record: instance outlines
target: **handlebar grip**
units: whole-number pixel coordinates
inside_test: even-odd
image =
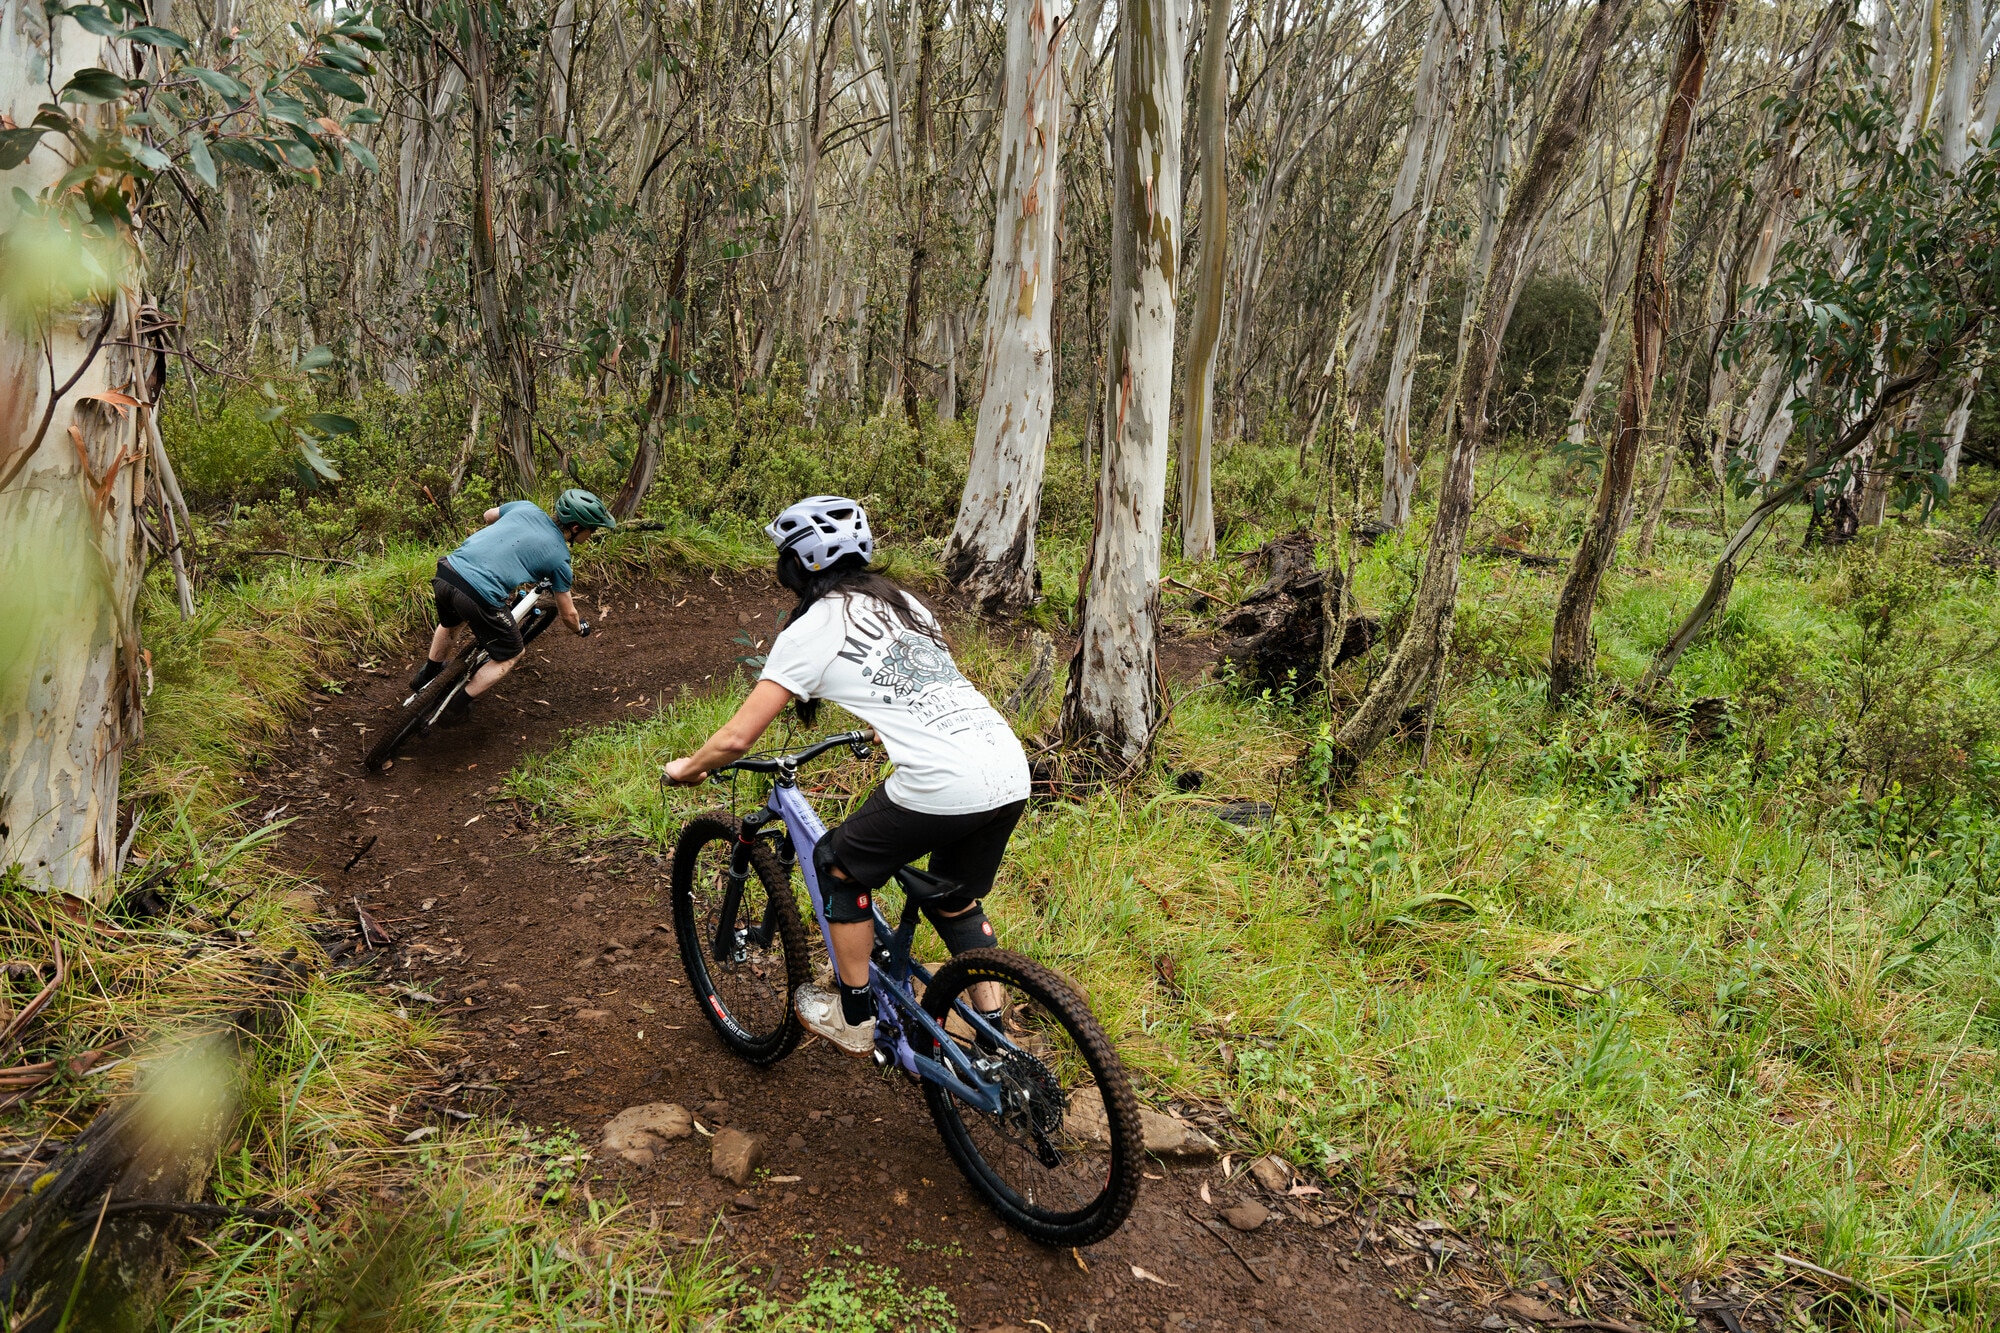
[[[592,632],[592,626],[590,622],[579,622],[578,637],[589,637]]]

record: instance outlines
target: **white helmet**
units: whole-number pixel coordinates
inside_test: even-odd
[[[806,498],[786,508],[765,530],[781,552],[792,550],[807,570],[817,572],[828,568],[845,555],[858,554],[866,560],[872,557],[873,539],[866,512],[856,501],[840,496],[821,495]]]

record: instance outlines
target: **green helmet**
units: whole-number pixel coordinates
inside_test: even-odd
[[[554,517],[561,526],[577,525],[597,529],[613,529],[616,525],[615,520],[597,496],[586,490],[574,488],[564,491],[555,503]]]

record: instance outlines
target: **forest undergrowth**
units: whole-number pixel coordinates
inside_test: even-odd
[[[1606,687],[1589,707],[1551,715],[1544,705],[1545,648],[1560,578],[1504,558],[1469,568],[1450,669],[1427,745],[1418,726],[1331,802],[1320,789],[1332,719],[1317,691],[1255,689],[1223,676],[1181,688],[1148,770],[1127,789],[1038,804],[1024,821],[990,908],[1006,942],[1074,976],[1156,1101],[1197,1102],[1232,1116],[1243,1146],[1278,1151],[1364,1195],[1413,1186],[1417,1211],[1488,1242],[1524,1282],[1551,1266],[1581,1292],[1607,1266],[1643,1276],[1641,1305],[1657,1328],[1682,1325],[1681,1283],[1823,1286],[1797,1259],[1852,1279],[1832,1317],[1872,1323],[1883,1297],[1937,1325],[1992,1318],[2000,1234],[1995,902],[1996,645],[1990,569],[1953,567],[1965,548],[1946,531],[1887,526],[1844,552],[1799,552],[1802,524],[1779,536],[1739,583],[1727,616],[1680,667],[1682,693],[1730,698],[1730,727],[1708,740],[1634,714]],[[636,833],[663,844],[717,793],[661,791],[658,765],[698,744],[748,685],[684,699],[649,720],[592,731],[520,767],[512,788],[588,838]],[[1607,684],[1634,677],[1706,578],[1716,534],[1677,516],[1651,559],[1623,559],[1598,624]],[[997,699],[1011,694],[1029,666],[1014,637],[963,629],[955,645],[967,673]],[[1369,551],[1357,571],[1364,604],[1393,618],[1421,551],[1404,541]],[[1492,504],[1492,530],[1560,549],[1563,508],[1509,495]],[[871,785],[872,773],[852,765],[816,777],[830,819]],[[1242,593],[1255,576],[1225,564],[1181,577]],[[1018,724],[1024,735],[1052,731],[1060,683]],[[1216,812],[1265,802],[1271,818],[1242,828]],[[1358,692],[1367,662],[1336,683]]]
[[[989,906],[1007,941],[1083,984],[1150,1096],[1223,1111],[1241,1147],[1270,1148],[1360,1194],[1396,1188],[1529,1278],[1551,1266],[1579,1290],[1608,1268],[1651,1275],[1649,1321],[1671,1329],[1684,1317],[1668,1283],[1802,1281],[1781,1254],[1842,1274],[1937,1326],[1975,1326],[1993,1312],[2000,1167],[1991,831],[2000,700],[1991,570],[1942,524],[1885,526],[1844,551],[1801,551],[1799,525],[1772,536],[1676,679],[1682,695],[1727,695],[1733,725],[1707,741],[1645,722],[1603,690],[1588,708],[1550,715],[1543,702],[1547,633],[1560,578],[1504,557],[1469,565],[1450,662],[1428,738],[1416,727],[1334,799],[1321,791],[1333,716],[1319,688],[1256,689],[1227,673],[1181,686],[1148,767],[1127,787],[1034,807]],[[78,925],[8,893],[17,927],[61,931],[79,965],[48,1017],[64,1058],[102,1049],[115,1057],[12,1110],[9,1139],[65,1138],[147,1061],[256,993],[259,960],[317,947],[306,895],[261,850],[284,811],[249,809],[232,790],[343,666],[406,643],[425,616],[430,562],[485,497],[465,492],[452,518],[358,454],[345,489],[319,498],[248,484],[203,510],[208,573],[197,618],[180,623],[163,596],[146,619],[156,687],[126,781],[141,821],[121,889],[152,889],[165,914]],[[193,1248],[167,1323],[181,1330],[339,1324],[343,1310],[394,1305],[411,1328],[674,1327],[750,1300],[717,1252],[668,1253],[649,1223],[578,1189],[575,1136],[494,1122],[417,1136],[401,1106],[409,1072],[446,1062],[449,1035],[340,976],[319,973],[288,996],[239,1077],[240,1127],[218,1162],[214,1199],[292,1209],[287,1226],[230,1225]],[[661,793],[656,770],[728,713],[741,683],[636,723],[587,731],[521,763],[511,786],[584,839],[635,832],[663,843],[716,792]],[[1241,444],[1217,465],[1225,559],[1201,568],[1169,561],[1168,625],[1196,635],[1260,576],[1240,555],[1313,515],[1312,487],[1285,446]],[[1721,517],[1695,487],[1649,558],[1623,555],[1597,621],[1607,679],[1632,679],[1705,580]],[[641,529],[587,551],[580,579],[762,564],[763,489],[724,497],[718,469],[700,506],[665,485]],[[895,423],[825,439],[779,488],[833,487],[875,474],[899,574],[929,584],[948,518],[898,501],[916,455],[951,459],[951,425],[915,433]],[[1480,513],[1474,542],[1560,553],[1583,519],[1576,460],[1521,454]],[[1044,626],[1071,615],[1088,514],[1074,440],[1060,442],[1043,526]],[[1359,598],[1393,628],[1421,560],[1422,511],[1411,532],[1359,552]],[[1028,670],[1019,636],[966,624],[954,632],[960,664],[998,698]],[[1808,1274],[1822,1320],[1870,1323],[1881,1307]],[[830,815],[873,777],[852,764],[823,774]],[[1061,678],[1018,719],[1024,736],[1051,729]],[[1246,828],[1216,818],[1227,801],[1270,807]],[[1347,666],[1333,694],[1351,699],[1378,662]],[[811,1314],[764,1307],[757,1319],[810,1326]]]

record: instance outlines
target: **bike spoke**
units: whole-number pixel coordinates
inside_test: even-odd
[[[948,1021],[947,1031],[974,1062],[982,1081],[999,1089],[1003,1104],[999,1114],[985,1113],[960,1101],[957,1112],[968,1140],[998,1184],[1037,1214],[1069,1214],[1091,1207],[1107,1189],[1108,1166],[1105,1154],[1088,1137],[1089,1129],[1069,1113],[1069,1092],[1092,1082],[1092,1074],[1077,1043],[1060,1018],[1024,991],[1009,987],[1005,1012],[1005,1046],[979,1039],[961,1018]]]
[[[765,890],[758,876],[749,872],[739,884],[730,877],[732,845],[720,839],[702,846],[692,879],[692,904],[706,970],[716,998],[739,1028],[760,1037],[782,1027],[791,1004],[782,934],[761,927],[770,914]]]

